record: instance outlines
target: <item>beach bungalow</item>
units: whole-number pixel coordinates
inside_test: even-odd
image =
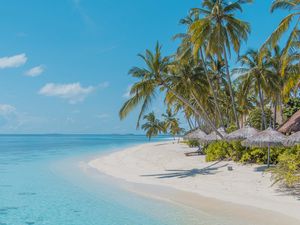
[[[299,110],[289,119],[283,124],[281,126],[278,130],[280,132],[285,134],[289,134],[294,133],[300,131],[300,110]]]

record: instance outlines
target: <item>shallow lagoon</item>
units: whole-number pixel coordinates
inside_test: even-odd
[[[184,206],[137,195],[123,187],[112,179],[98,173],[86,165],[88,161],[100,155],[138,144],[148,142],[144,136],[126,135],[0,135],[0,225],[124,225],[235,225],[244,224],[244,222],[232,222],[230,218],[225,219],[211,213],[209,214]],[[165,136],[153,140],[157,141],[166,140]]]
[[[182,209],[162,202],[146,199],[120,189],[103,179],[95,181],[92,176],[86,176],[85,171],[80,169],[81,161],[89,157],[148,141],[142,136],[100,135],[1,135],[0,140],[0,225],[7,225],[82,225],[86,224],[95,225],[112,225],[116,224],[125,225],[183,224]]]

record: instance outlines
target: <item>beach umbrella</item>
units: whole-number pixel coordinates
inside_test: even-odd
[[[285,143],[284,141],[284,145],[288,146],[292,146],[298,144],[300,144],[300,131],[297,132],[287,137]]]
[[[253,136],[248,138],[244,141],[242,143],[243,145],[248,146],[267,147],[268,147],[268,168],[270,164],[270,147],[273,146],[282,146],[283,144],[286,140],[286,136],[279,132],[271,128],[269,128],[265,130],[261,132],[260,132]]]
[[[196,130],[191,132],[185,136],[185,139],[192,140],[197,140],[201,142],[204,141],[206,141],[207,134],[200,129],[198,129]]]
[[[212,142],[217,140],[221,140],[222,138],[214,131],[208,135],[207,136],[206,138],[207,142]],[[218,129],[218,131],[225,139],[227,135],[227,134],[224,128],[222,127]]]
[[[226,139],[229,140],[243,140],[253,136],[257,134],[258,132],[258,130],[254,128],[249,126],[246,126],[242,128],[232,132],[233,133],[231,133],[227,135],[226,134]]]

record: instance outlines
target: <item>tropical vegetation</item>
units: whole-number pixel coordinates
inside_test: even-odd
[[[155,114],[156,113],[152,112],[144,116],[143,118],[146,122],[140,127],[146,132],[146,135],[149,139],[150,142],[151,138],[156,136],[160,134],[167,134],[171,135],[174,139],[174,141],[176,137],[184,132],[184,128],[180,127],[180,122],[178,118],[176,118],[176,113],[171,112],[171,109],[167,109],[166,113],[165,113],[160,116],[164,119],[162,120],[158,119]]]
[[[137,128],[139,128],[142,120],[146,120],[146,124],[142,126],[149,138],[167,130],[174,136],[182,132],[175,115],[180,112],[186,121],[187,125],[190,129],[200,128],[207,132],[215,131],[222,139],[222,135],[217,129],[222,126],[231,131],[249,124],[261,130],[271,127],[276,128],[295,112],[299,107],[300,69],[300,31],[299,27],[300,17],[300,0],[274,0],[270,7],[272,13],[277,10],[284,10],[286,15],[275,30],[269,36],[259,49],[250,49],[241,53],[241,48],[246,42],[251,32],[251,27],[249,21],[243,21],[240,16],[244,9],[253,0],[203,0],[198,8],[193,8],[180,22],[185,28],[185,32],[176,34],[173,38],[180,42],[176,52],[169,55],[163,55],[161,45],[157,42],[154,51],[147,49],[144,54],[138,54],[144,66],[131,68],[129,74],[136,79],[130,90],[130,97],[122,106],[119,113],[121,119],[127,117],[134,109],[139,108],[139,115],[137,119]],[[236,157],[245,162],[253,162],[263,150],[259,149],[254,150],[247,154],[240,154],[233,156],[229,151],[233,148],[231,143],[220,142],[218,146],[208,147],[207,152],[209,160],[219,159],[211,149],[218,148],[223,155],[220,159],[230,157]],[[163,127],[153,114],[147,114],[157,94],[163,96],[166,107],[170,110],[162,117],[166,120]],[[284,155],[276,158],[280,167],[287,169],[283,165],[287,160],[288,156]],[[238,59],[236,63],[232,63],[233,56]],[[296,167],[299,168],[299,164],[295,163]],[[222,149],[227,149],[224,153]]]

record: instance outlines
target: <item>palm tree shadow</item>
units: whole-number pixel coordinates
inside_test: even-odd
[[[169,143],[157,143],[159,144],[155,144],[155,146],[160,146],[169,145]]]
[[[199,169],[196,168],[188,170],[166,170],[165,169],[166,173],[157,174],[141,175],[143,177],[155,177],[159,179],[175,178],[175,177],[179,178],[183,178],[192,177],[199,175],[212,175],[218,173],[218,170],[221,168],[227,167],[228,165],[229,164],[220,165],[222,166],[218,166],[216,165],[220,163],[220,161],[218,161],[206,167]]]
[[[291,188],[281,185],[276,189],[277,194],[278,193],[280,193],[280,195],[287,195],[296,197],[298,201],[299,200],[300,202],[300,185],[296,185],[295,187]]]

